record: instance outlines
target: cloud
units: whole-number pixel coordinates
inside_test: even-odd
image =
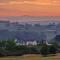
[[[56,1],[52,2],[38,2],[34,1],[34,2],[26,0],[27,1],[16,2],[18,1],[12,1],[8,3],[11,4],[26,4],[24,5],[28,4],[39,5],[60,5],[60,3],[56,3]]]
[[[13,16],[18,15],[38,15],[42,14],[40,15],[47,14],[53,14],[51,13],[55,14],[56,13],[57,15],[60,10],[60,1],[58,0],[59,1],[55,0],[51,1],[53,0],[0,0],[0,15],[2,15],[3,17],[3,15],[7,16],[11,15],[9,16],[15,15]],[[52,5],[54,6],[51,6]]]
[[[25,1],[36,1],[34,0],[0,0],[0,3],[4,2],[4,3],[12,1],[24,2]]]
[[[34,0],[0,0],[0,5],[7,5],[11,4],[9,5],[14,4],[24,4],[25,1],[36,1]]]
[[[4,8],[0,8],[0,12],[16,12],[16,10],[12,9]]]
[[[60,5],[60,1],[58,0],[51,0],[53,1],[49,0],[42,0],[44,1],[38,0],[0,0],[0,5],[10,5],[15,4],[16,5],[20,4],[18,5],[23,4],[27,4],[40,5]]]
[[[24,2],[20,2],[13,1],[9,2],[9,4],[24,4]]]
[[[11,1],[16,1],[14,0],[0,0],[0,3],[5,3]]]
[[[0,3],[0,5],[6,5],[6,3]]]

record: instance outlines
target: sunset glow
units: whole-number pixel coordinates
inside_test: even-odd
[[[21,16],[25,15],[34,16],[60,16],[60,0],[0,0],[0,16]]]

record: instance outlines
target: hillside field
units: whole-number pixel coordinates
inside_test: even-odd
[[[0,60],[60,60],[60,54],[59,54],[56,56],[43,57],[39,55],[35,55],[31,54],[33,55],[29,55],[19,56],[12,56],[4,57],[0,57]]]

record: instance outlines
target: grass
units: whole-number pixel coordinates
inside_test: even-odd
[[[16,56],[4,57],[0,57],[0,60],[60,60],[60,54],[56,56],[43,57],[39,55],[28,55],[20,56]]]

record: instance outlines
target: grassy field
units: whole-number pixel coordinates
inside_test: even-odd
[[[60,60],[60,54],[56,56],[44,57],[43,57],[39,55],[28,55],[20,56],[16,56],[4,57],[0,57],[0,60]]]

